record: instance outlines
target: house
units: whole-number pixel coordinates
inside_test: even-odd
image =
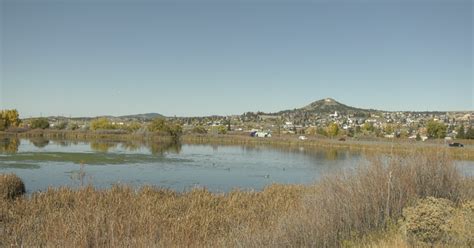
[[[251,135],[253,137],[257,137],[262,138],[271,137],[271,133],[267,132],[259,131],[255,131],[257,132],[252,132]]]

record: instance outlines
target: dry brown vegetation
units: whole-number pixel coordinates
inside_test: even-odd
[[[356,171],[331,175],[311,186],[295,185],[272,185],[259,192],[234,191],[226,194],[211,193],[203,189],[195,189],[189,192],[179,193],[168,190],[146,187],[137,190],[124,186],[118,186],[105,190],[97,190],[91,187],[74,190],[64,188],[47,190],[13,200],[3,201],[0,205],[0,246],[85,247],[115,247],[119,246],[148,247],[166,246],[185,247],[330,247],[351,246],[374,232],[382,232],[403,219],[403,209],[427,197],[445,198],[455,206],[459,206],[474,198],[471,186],[473,180],[462,178],[444,149],[434,153],[410,153],[386,159],[373,158],[369,165],[359,167]],[[404,236],[397,232],[393,242],[402,245]],[[465,233],[471,233],[472,224]]]
[[[17,176],[13,174],[0,174],[0,200],[4,201],[13,199],[25,193],[25,186],[21,179]]]

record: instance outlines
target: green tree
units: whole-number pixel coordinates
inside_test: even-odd
[[[197,126],[192,129],[192,133],[201,134],[205,134],[207,133],[207,129],[202,126]]]
[[[163,118],[155,118],[148,126],[148,130],[151,132],[159,133],[165,135],[169,135],[175,137],[179,137],[182,133],[182,126],[178,123],[173,123],[169,122]]]
[[[338,135],[339,131],[339,126],[335,123],[331,123],[327,128],[327,133],[330,137],[334,137]]]
[[[169,126],[169,134],[174,137],[176,138],[180,136],[183,132],[182,127],[179,123],[170,123]]]
[[[384,127],[383,130],[386,134],[390,134],[394,133],[395,129],[395,126],[392,124],[387,123]]]
[[[437,121],[431,120],[429,120],[426,126],[428,137],[431,138],[443,138],[445,137],[447,132],[447,126]]]
[[[91,129],[94,130],[105,130],[116,129],[116,126],[111,123],[107,118],[99,118],[97,119],[92,121],[91,124]]]
[[[226,134],[227,133],[227,129],[226,126],[222,125],[218,127],[218,134]]]
[[[308,127],[307,129],[306,127],[305,134],[312,135],[316,135],[317,132],[317,128],[315,127]]]
[[[0,131],[4,131],[6,128],[6,122],[0,115]]]
[[[2,119],[4,123],[3,124],[3,128],[6,129],[10,127],[18,127],[21,122],[18,111],[15,109],[11,109],[13,110],[6,110],[0,111],[0,119]]]
[[[166,120],[163,118],[155,118],[148,126],[148,130],[151,132],[161,132],[168,133],[169,131],[169,127],[167,124]]]
[[[44,129],[49,128],[50,125],[48,119],[43,117],[39,118],[37,118],[32,120],[30,123],[30,127],[33,129]]]
[[[474,129],[471,127],[470,127],[466,130],[465,134],[465,138],[468,139],[474,139]]]
[[[76,123],[69,123],[67,128],[70,130],[75,130],[79,129],[79,125]]]
[[[227,121],[227,131],[231,131],[231,122],[230,117]]]
[[[126,125],[125,129],[130,132],[135,132],[140,129],[142,125],[138,122],[134,121],[135,122],[132,122],[127,125]]]
[[[362,126],[362,130],[366,132],[374,132],[375,130],[375,128],[373,124],[368,122],[364,123]]]
[[[57,125],[54,127],[60,130],[62,130],[66,128],[68,124],[67,122],[63,121],[61,122]]]
[[[465,129],[463,124],[462,123],[457,132],[458,134],[457,133],[456,138],[460,139],[464,139],[465,137]]]
[[[324,136],[328,136],[328,135],[327,131],[323,128],[322,127],[318,127],[316,133],[317,131],[317,134]]]

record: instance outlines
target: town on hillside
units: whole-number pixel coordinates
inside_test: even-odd
[[[192,117],[167,117],[154,113],[120,116],[82,117],[64,117],[60,116],[33,118],[26,118],[19,122],[17,129],[19,131],[39,128],[43,129],[74,130],[112,130],[128,132],[146,132],[148,124],[155,119],[164,119],[180,125],[184,133],[211,134],[242,133],[263,132],[274,135],[291,134],[332,137],[336,136],[355,137],[370,137],[403,138],[423,140],[430,138],[444,138],[448,139],[461,138],[474,139],[474,111],[441,112],[387,111],[355,108],[342,104],[331,98],[327,98],[312,103],[302,108],[281,111],[275,113],[253,112],[247,112],[240,115]],[[0,116],[0,131],[6,129],[5,123]]]

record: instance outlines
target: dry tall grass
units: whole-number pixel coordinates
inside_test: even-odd
[[[121,247],[125,246],[140,247],[173,246],[220,246],[226,236],[235,227],[246,227],[248,231],[255,232],[273,226],[280,216],[297,208],[305,186],[292,186],[272,185],[260,192],[252,192],[234,191],[227,194],[214,194],[202,189],[195,189],[189,192],[181,193],[148,187],[135,191],[129,187],[117,186],[107,190],[96,190],[90,187],[75,191],[66,188],[50,189],[46,192],[33,194],[30,198],[18,199],[1,207],[4,218],[0,232],[0,247],[10,246],[79,247]]]
[[[368,167],[360,167],[353,173],[345,173],[327,177],[313,186],[314,193],[305,196],[301,208],[284,216],[277,227],[265,235],[259,234],[235,242],[244,246],[266,246],[303,247],[340,247],[346,242],[363,236],[375,231],[383,229],[401,217],[403,208],[415,202],[416,199],[423,198],[430,196],[447,199],[460,203],[463,189],[463,178],[456,169],[446,152],[441,151],[437,153],[421,154],[413,153],[395,157],[384,161],[374,158]]]
[[[386,159],[374,158],[369,165],[360,167],[354,172],[329,176],[312,186],[292,185],[272,185],[259,192],[234,191],[226,194],[214,194],[202,189],[195,189],[189,192],[179,193],[168,190],[145,187],[137,191],[125,186],[116,186],[107,190],[98,190],[88,187],[78,190],[63,188],[50,190],[0,204],[0,246],[85,247],[121,247],[125,246],[142,247],[172,246],[179,247],[342,247],[359,238],[393,225],[402,215],[402,209],[419,199],[430,196],[448,199],[458,204],[472,196],[469,190],[464,190],[466,180],[458,173],[447,153],[442,150],[436,153],[423,154],[413,153]]]

